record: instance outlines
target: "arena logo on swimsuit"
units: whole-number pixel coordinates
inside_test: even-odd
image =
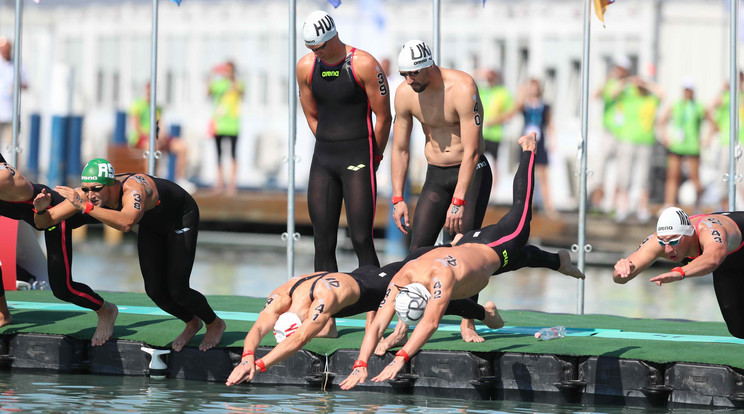
[[[322,71],[321,74],[322,77],[338,77],[339,75],[339,71]]]

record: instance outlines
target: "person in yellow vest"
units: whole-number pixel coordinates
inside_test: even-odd
[[[659,103],[663,96],[663,89],[654,83],[637,76],[632,76],[622,81],[622,90],[617,99],[622,108],[624,121],[617,129],[617,176],[616,209],[615,221],[624,222],[630,214],[630,187],[636,187],[640,189],[636,211],[636,216],[641,223],[647,222],[651,216],[649,209],[651,159],[655,142],[655,120]]]
[[[728,210],[728,197],[729,185],[728,181],[724,181],[723,177],[730,172],[729,164],[730,148],[730,132],[729,128],[730,124],[730,82],[726,81],[723,85],[721,94],[717,96],[708,109],[715,122],[703,144],[705,147],[709,146],[715,135],[718,134],[719,138],[717,148],[718,157],[713,158],[719,160],[718,165],[716,179],[719,184],[720,204],[721,210]],[[744,119],[744,98],[742,94],[744,91],[744,72],[739,72],[739,85],[740,89],[739,112],[739,120]],[[744,129],[739,128],[739,142],[735,145],[739,148],[735,153],[741,154],[741,143],[744,142]]]
[[[484,122],[483,135],[485,143],[485,153],[490,155],[494,160],[491,162],[493,174],[492,189],[491,194],[494,195],[497,187],[498,173],[497,162],[499,146],[504,134],[504,122],[499,116],[509,111],[513,105],[513,100],[512,95],[503,84],[501,73],[495,70],[487,70],[486,77],[487,85],[481,93],[481,99],[484,109]]]
[[[682,162],[687,161],[690,179],[693,183],[696,191],[695,210],[698,211],[703,188],[699,175],[701,143],[701,129],[704,121],[708,120],[712,125],[716,123],[705,108],[704,105],[695,99],[694,84],[691,80],[686,80],[683,85],[683,98],[675,102],[667,109],[659,121],[661,132],[662,142],[668,151],[664,203],[665,208],[677,204],[677,199],[682,173]],[[671,120],[671,125],[666,126]]]
[[[229,61],[214,68],[212,73],[214,77],[209,84],[208,94],[214,99],[214,110],[212,120],[213,135],[215,140],[217,151],[217,175],[215,190],[221,192],[224,185],[224,177],[221,160],[223,141],[229,141],[230,147],[231,164],[227,189],[227,194],[232,195],[237,193],[237,142],[240,130],[240,117],[244,88],[243,82],[236,78],[236,72],[234,63]]]
[[[149,150],[150,122],[150,111],[151,83],[147,82],[144,89],[144,93],[131,104],[128,111],[129,125],[130,128],[128,140],[129,145],[133,147],[145,150]],[[171,137],[161,123],[156,140],[157,150],[164,152],[170,152],[176,155],[175,181],[182,187],[191,192],[195,186],[192,183],[186,180],[186,167],[188,160],[188,147],[184,140],[178,137]],[[156,112],[158,122],[160,121],[162,112],[162,107],[158,106]]]

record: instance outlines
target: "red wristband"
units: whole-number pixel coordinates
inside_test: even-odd
[[[462,199],[458,199],[460,198],[453,197],[452,200],[452,204],[456,206],[461,206],[465,205],[465,201]]]
[[[676,267],[671,269],[672,272],[677,272],[681,274],[683,280],[686,275],[682,268],[680,267]]]
[[[353,366],[353,370],[354,369],[361,367],[367,368],[368,366],[366,362],[360,360],[356,360]]]
[[[255,361],[255,365],[259,368],[259,372],[263,373],[264,372],[266,371],[266,367],[264,361],[263,363],[262,359],[259,359]]]
[[[242,354],[241,358],[245,358],[247,356],[254,355],[254,352],[249,350],[248,351],[244,351]]]
[[[94,204],[92,202],[88,201],[85,205],[85,209],[83,210],[83,214],[89,214],[92,209],[94,208]]]
[[[398,356],[403,357],[405,362],[409,362],[410,358],[406,351],[405,351],[402,349],[396,352],[398,353],[395,354],[396,358]]]
[[[32,209],[35,214],[40,215],[47,213],[49,207],[46,208],[40,211],[38,211],[34,208]]]
[[[398,204],[396,203],[400,202],[404,201],[404,197],[400,196],[393,196],[391,199],[393,205]]]

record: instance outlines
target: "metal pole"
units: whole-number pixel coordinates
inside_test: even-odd
[[[590,24],[591,0],[585,0],[584,15],[584,28],[583,39],[582,70],[581,121],[581,143],[580,148],[581,160],[579,200],[578,243],[578,267],[583,272],[585,268],[586,224],[587,177],[587,158],[588,124],[589,70],[590,44],[590,35],[591,29]],[[584,314],[584,280],[578,280],[577,301],[577,314]]]
[[[730,114],[729,142],[730,152],[729,156],[728,197],[728,205],[729,211],[736,211],[736,184],[738,180],[736,169],[735,148],[738,141],[738,133],[739,129],[738,122],[739,89],[738,82],[737,19],[738,21],[738,0],[730,0],[731,7],[730,24],[730,106],[729,110]]]
[[[287,263],[288,279],[294,275],[294,252],[295,230],[295,147],[297,127],[297,112],[296,101],[297,97],[296,70],[296,50],[297,46],[296,23],[296,0],[289,0],[289,40],[288,63],[289,67],[288,88],[289,121],[288,136],[288,156],[287,154],[288,172],[287,207],[287,231],[285,235],[287,243]]]
[[[22,10],[23,0],[16,0],[14,38],[15,43],[13,51],[14,67],[13,96],[12,121],[12,135],[11,144],[12,148],[10,156],[12,165],[18,167],[18,153],[20,149],[18,147],[18,138],[20,122],[20,99],[21,77],[20,67],[21,57],[21,40]]]
[[[151,50],[151,60],[150,103],[150,123],[149,140],[148,163],[148,173],[154,176],[156,172],[155,163],[156,159],[157,145],[157,126],[158,128],[156,90],[157,92],[157,59],[158,53],[157,49],[158,43],[158,0],[153,0],[152,13],[152,27]]]
[[[433,0],[433,41],[432,39],[433,51],[432,50],[434,62],[438,65],[443,64],[440,60],[441,54],[441,29],[440,25],[441,21],[441,0]]]

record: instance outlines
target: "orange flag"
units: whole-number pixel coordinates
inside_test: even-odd
[[[595,12],[600,21],[604,22],[604,13],[608,5],[614,3],[615,0],[594,0]]]

